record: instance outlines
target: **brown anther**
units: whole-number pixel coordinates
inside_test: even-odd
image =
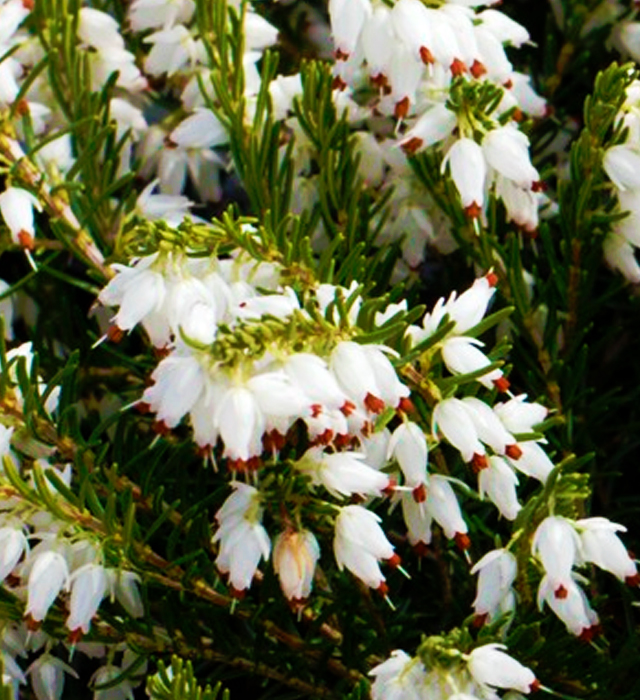
[[[428,544],[420,541],[413,545],[413,550],[417,557],[423,557],[427,556],[430,552],[430,548]]]
[[[506,393],[509,390],[510,384],[509,380],[503,376],[498,379],[492,381],[497,390],[502,393]]]
[[[488,618],[488,613],[479,614],[475,615],[472,621],[472,626],[477,629],[483,627],[486,622]]]
[[[22,4],[23,8],[29,11],[33,10],[35,6],[35,0],[22,0]]]
[[[155,433],[161,436],[165,437],[171,433],[171,430],[166,424],[163,420],[157,420],[152,424],[152,428]]]
[[[466,65],[462,60],[456,58],[451,62],[450,70],[453,76],[456,77],[460,76],[469,71]]]
[[[489,272],[485,277],[490,287],[496,287],[499,281],[497,274],[493,272]]]
[[[534,192],[545,192],[548,188],[547,184],[544,182],[540,180],[539,180],[532,183],[531,190]]]
[[[343,91],[347,88],[347,84],[340,76],[336,76],[333,78],[332,85],[332,89],[336,90]]]
[[[16,111],[18,115],[22,117],[30,114],[30,111],[28,101],[22,97],[16,104]]]
[[[334,435],[333,430],[327,428],[313,440],[314,444],[323,445],[328,445],[332,442]]]
[[[386,597],[389,591],[388,585],[384,581],[380,583],[380,584],[376,590],[381,596]]]
[[[454,540],[459,549],[464,551],[470,548],[471,544],[470,539],[466,533],[459,533],[459,532],[455,534]]]
[[[350,416],[356,408],[356,405],[352,402],[346,399],[344,403],[339,409],[346,417]]]
[[[24,619],[25,625],[29,631],[34,632],[38,631],[41,627],[42,623],[41,621],[37,621],[32,618],[31,614],[28,614]]]
[[[323,408],[321,404],[315,403],[310,406],[313,418],[317,418],[322,412]]]
[[[377,75],[370,78],[373,85],[382,90],[384,90],[389,85],[387,77],[382,73],[378,73]]]
[[[123,339],[124,335],[124,331],[114,324],[111,324],[107,330],[106,335],[107,339],[111,342],[115,343],[119,343]]]
[[[425,65],[430,65],[435,63],[435,59],[433,55],[427,47],[421,46],[419,50],[420,57],[422,61]]]
[[[425,501],[427,496],[427,491],[424,483],[420,484],[413,489],[412,494],[413,498],[416,503],[421,503]]]
[[[529,686],[529,691],[532,692],[537,692],[541,687],[541,683],[536,677],[531,683]]]
[[[210,457],[212,452],[212,445],[205,445],[203,446],[196,446],[195,451],[197,457],[205,459]]]
[[[13,573],[7,575],[4,581],[4,585],[10,588],[13,588],[17,586],[21,583],[21,578]]]
[[[143,415],[145,415],[151,412],[151,407],[149,403],[142,401],[140,401],[135,404],[135,408],[137,412]]]
[[[512,88],[513,87],[513,83],[512,80],[508,79],[510,80],[505,81],[505,83],[503,83],[503,87],[508,90]]]
[[[485,455],[474,453],[471,462],[472,469],[474,473],[478,473],[484,469],[488,468],[488,461]]]
[[[178,148],[178,144],[171,139],[168,135],[164,138],[164,144],[167,149],[174,149]]]
[[[390,558],[386,560],[386,562],[389,566],[393,568],[397,568],[401,563],[401,559],[399,555],[395,553]]]
[[[508,445],[505,450],[505,454],[509,457],[514,460],[518,460],[522,455],[522,449],[518,445],[514,443],[515,444]]]
[[[35,247],[34,237],[28,232],[24,230],[18,231],[17,238],[19,243],[22,248],[26,250],[33,251]]]
[[[414,136],[405,141],[401,143],[401,148],[405,154],[410,156],[415,154],[421,147],[423,143],[423,139]]]
[[[159,360],[166,358],[170,353],[170,349],[168,345],[166,345],[160,348],[156,347],[153,348],[153,353],[155,358]]]
[[[394,117],[399,120],[404,118],[408,115],[410,106],[410,102],[409,98],[405,96],[400,101],[396,102],[394,110]]]
[[[483,63],[476,59],[473,63],[470,70],[471,73],[474,78],[478,79],[487,73],[487,70]]]
[[[474,201],[471,204],[464,208],[464,212],[466,216],[470,219],[475,219],[479,218],[480,214],[482,213],[482,209],[480,205]]]
[[[236,589],[232,584],[230,587],[230,596],[235,599],[240,601],[244,599],[246,595],[246,589],[242,589],[240,590]]]
[[[383,400],[368,392],[364,400],[364,405],[369,412],[378,414],[382,412],[385,408],[385,404]]]
[[[75,645],[83,638],[84,634],[82,629],[83,628],[79,627],[74,630],[72,630],[68,636],[67,640],[70,645]]]
[[[337,61],[346,61],[349,57],[349,53],[345,52],[340,49],[337,49],[334,54]]]
[[[383,494],[387,496],[391,496],[394,492],[397,485],[397,483],[395,479],[390,477],[387,485],[382,491]]]
[[[342,449],[350,447],[354,443],[355,439],[354,437],[347,433],[343,434],[338,434],[334,439],[334,444],[336,448]]]
[[[629,576],[628,575],[625,579],[625,584],[631,587],[635,587],[640,585],[640,573],[636,573],[636,574]]]
[[[601,630],[601,626],[596,624],[589,627],[584,628],[578,638],[582,642],[590,643],[594,638],[600,634]]]
[[[262,441],[263,446],[266,451],[278,451],[283,449],[286,441],[284,436],[278,430],[274,429],[263,434]]]
[[[515,122],[520,123],[525,120],[524,119],[524,115],[522,111],[518,108],[515,108],[512,113],[512,118]]]
[[[562,584],[555,589],[554,593],[554,597],[560,600],[565,600],[568,596],[568,590]]]
[[[415,410],[415,406],[409,397],[402,397],[397,405],[396,410],[401,412],[408,413],[413,413]]]

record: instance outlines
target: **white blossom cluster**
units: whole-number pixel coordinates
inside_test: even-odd
[[[384,595],[389,590],[379,563],[398,566],[399,558],[384,532],[380,517],[364,504],[343,502],[354,497],[400,501],[409,541],[420,553],[431,543],[434,522],[463,549],[469,548],[468,528],[450,478],[429,467],[429,452],[444,439],[476,475],[480,497],[490,500],[505,519],[514,521],[521,509],[517,491],[519,476],[532,477],[544,484],[554,467],[535,430],[547,417],[547,408],[509,393],[509,382],[481,349],[482,343],[469,334],[484,318],[495,290],[493,273],[476,280],[466,292],[441,299],[419,325],[408,325],[405,336],[409,349],[427,341],[448,322],[447,331],[430,347],[430,357],[452,376],[475,375],[478,385],[507,394],[506,400],[490,403],[474,395],[442,397],[434,403],[430,431],[414,421],[409,387],[400,379],[391,362],[392,349],[357,342],[356,320],[362,303],[355,283],[350,291],[323,283],[300,295],[282,282],[278,264],[255,261],[243,253],[224,259],[190,257],[185,251],[163,251],[114,267],[116,274],[99,296],[103,303],[118,307],[112,322],[122,332],[141,324],[155,346],[165,351],[137,405],[155,414],[157,431],[165,433],[187,418],[199,449],[216,459],[222,457],[232,475],[245,475],[246,481],[232,480],[233,491],[215,516],[214,545],[219,545],[216,564],[239,597],[249,588],[261,562],[273,557],[273,566],[287,598],[301,602],[309,596],[321,550],[313,525],[323,517],[313,512],[282,518],[274,511],[288,506],[260,487],[274,467],[269,460],[286,448],[297,425],[305,428],[308,447],[290,462],[292,479],[306,478],[294,488],[308,491],[316,503],[330,503],[335,562]],[[516,602],[511,588],[517,573],[513,554],[490,552],[472,570],[480,575],[476,615],[492,620],[513,611]],[[270,319],[314,321],[308,306],[316,308],[326,325],[321,342],[307,330],[288,345],[281,335],[253,354],[249,343],[242,354],[230,356],[222,351],[232,333],[245,333]],[[548,557],[540,555],[546,574],[540,586],[541,598],[565,621],[578,614],[561,602],[564,590],[582,596],[573,578],[564,577],[562,593],[548,596]],[[406,308],[404,301],[375,314],[378,327]],[[281,528],[273,539],[262,524],[266,508]],[[388,409],[396,413],[395,426],[376,428],[376,420]],[[352,301],[345,319],[337,313],[337,297]],[[623,577],[634,583],[635,569],[627,556],[629,569]],[[540,537],[535,536],[531,553],[539,554]],[[595,561],[586,554],[568,565]],[[577,635],[583,629],[569,625]],[[589,528],[587,521],[575,527]]]
[[[92,540],[78,534],[73,526],[57,518],[47,510],[15,497],[3,497],[0,507],[0,584],[25,607],[23,621],[5,624],[0,635],[0,650],[4,671],[3,680],[15,689],[15,697],[19,697],[20,687],[29,682],[38,700],[60,699],[63,691],[65,673],[77,677],[76,672],[59,657],[67,655],[61,648],[74,649],[90,657],[112,661],[96,671],[96,682],[107,670],[117,668],[117,675],[134,660],[127,648],[81,641],[103,601],[108,598],[116,602],[133,618],[142,617],[144,610],[138,587],[139,577],[132,572],[107,565],[104,560],[99,539]],[[70,464],[56,465],[41,457],[31,464],[29,473],[32,478],[34,469],[40,470],[50,499],[63,501],[55,488],[46,477],[47,472],[53,471],[59,480],[69,488],[73,471]],[[62,643],[43,629],[42,624],[54,606],[66,610],[64,623],[68,631],[68,642]],[[17,472],[22,471],[21,461],[12,447],[16,429],[0,424],[0,459],[8,460]],[[113,666],[114,655],[124,650],[125,655],[122,667]],[[17,386],[14,390],[18,404],[21,399]],[[28,349],[18,348],[21,354],[29,353]],[[9,362],[15,354],[14,350],[8,353]],[[25,669],[25,660],[30,658],[30,665]],[[131,689],[130,681],[124,681],[125,685]]]
[[[615,212],[627,215],[613,223],[605,239],[603,248],[605,259],[610,267],[619,271],[631,283],[640,284],[640,266],[635,257],[635,250],[640,247],[640,83],[635,81],[627,88],[626,99],[617,117],[617,126],[627,129],[627,135],[625,141],[607,149],[603,158],[603,168],[613,184],[617,205]]]
[[[117,70],[116,93],[109,103],[109,116],[116,126],[116,138],[123,141],[119,154],[118,176],[128,174],[135,159],[139,159],[137,173],[147,184],[137,199],[136,212],[150,220],[164,219],[177,224],[194,204],[183,193],[190,181],[202,202],[218,201],[221,196],[220,171],[226,167],[224,159],[213,149],[227,143],[227,135],[221,123],[207,107],[199,86],[199,77],[209,84],[206,50],[194,24],[195,3],[191,0],[133,0],[128,9],[127,23],[131,38],[111,15],[92,7],[80,7],[77,28],[77,50],[84,52],[89,59],[92,89],[98,92]],[[36,78],[22,97],[20,109],[29,114],[35,137],[51,139],[35,154],[35,161],[46,173],[47,181],[56,185],[73,166],[77,155],[68,131],[66,118],[53,95],[45,72]],[[14,106],[30,68],[44,58],[44,49],[36,35],[26,30],[33,4],[19,0],[8,0],[0,4],[0,55],[4,56],[0,66],[0,109]],[[33,209],[42,210],[42,203],[35,195],[43,183],[32,182],[33,191],[8,179],[5,190],[0,193],[0,214],[9,230],[12,242],[29,253],[34,249],[35,231]],[[256,66],[264,49],[277,41],[277,30],[248,6],[244,15],[244,59],[245,95],[249,117],[260,86],[260,76]],[[182,106],[175,114],[160,114],[147,95],[150,82],[168,79]],[[141,59],[127,48],[127,42],[140,36],[149,50]],[[14,158],[19,159],[25,155],[16,140]],[[77,228],[78,224],[70,209],[66,214]],[[23,140],[22,127],[18,121],[18,139]],[[241,5],[238,1],[229,3],[238,11]]]
[[[539,524],[532,541],[532,553],[540,564],[544,573],[538,588],[538,604],[541,610],[546,603],[572,633],[587,641],[599,632],[599,621],[579,583],[587,581],[573,569],[591,564],[611,573],[627,585],[636,586],[640,583],[640,577],[635,563],[615,532],[626,531],[624,527],[601,517],[586,518],[575,521],[568,518],[550,515]],[[516,598],[512,587],[517,575],[517,559],[507,548],[488,552],[473,568],[472,573],[478,573],[477,597],[474,602],[474,611],[481,620],[493,621],[515,610]]]
[[[501,697],[496,690],[509,689],[508,693],[502,697],[509,700],[517,700],[522,697],[521,693],[527,694],[541,687],[533,672],[503,651],[504,645],[488,644],[476,648],[467,655],[460,654],[447,665],[425,663],[420,656],[412,657],[400,650],[394,651],[388,660],[372,669],[370,673],[375,679],[372,689],[372,700],[497,700]]]
[[[529,233],[536,231],[543,197],[540,176],[530,159],[528,137],[518,124],[525,114],[535,118],[545,115],[546,103],[533,90],[529,76],[514,70],[505,48],[521,46],[530,40],[527,30],[497,9],[479,9],[490,2],[443,2],[435,8],[418,0],[399,0],[392,5],[381,0],[330,0],[329,9],[336,60],[334,68],[334,100],[339,113],[345,113],[354,130],[363,180],[381,194],[391,189],[390,213],[379,242],[402,239],[404,262],[412,270],[422,261],[427,241],[447,253],[454,245],[450,232],[451,223],[432,202],[403,155],[413,155],[431,147],[441,155],[442,173],[450,176],[460,197],[460,204],[471,221],[483,221],[491,194],[503,201],[508,219]],[[295,117],[289,117],[293,98],[302,91],[299,76],[278,77],[270,87],[276,115],[281,115],[296,140],[297,177],[293,196],[301,210],[318,202],[317,178],[309,164],[314,150]],[[489,114],[464,101],[456,107],[454,96],[463,86],[479,89],[489,86],[500,94]]]

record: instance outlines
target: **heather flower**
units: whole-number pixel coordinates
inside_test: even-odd
[[[314,535],[308,530],[295,531],[291,530],[284,530],[275,541],[273,552],[273,561],[274,571],[278,575],[283,592],[289,600],[304,600],[310,595],[314,573],[317,561],[320,555],[320,548]]]
[[[394,560],[395,555],[392,546],[388,541],[379,524],[380,518],[376,515],[362,506],[354,505],[349,505],[339,509],[339,513],[335,523],[334,554],[340,570],[346,568],[370,587],[386,593],[385,579],[380,569],[378,562],[382,560]]]
[[[253,487],[239,482],[233,482],[234,491],[227,499],[215,516],[218,528],[213,538],[212,543],[221,543],[215,564],[222,573],[227,573],[233,590],[239,593],[250,587],[261,558],[267,560],[270,554],[271,544],[267,533],[261,523],[263,509],[260,503],[260,492]]]

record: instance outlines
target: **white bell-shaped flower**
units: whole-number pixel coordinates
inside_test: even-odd
[[[493,406],[493,410],[500,419],[507,430],[511,433],[528,433],[533,431],[536,426],[544,421],[548,414],[548,409],[541,404],[528,402],[526,394],[521,394],[512,398],[505,402],[497,403]]]
[[[536,442],[529,441],[517,443],[519,454],[515,460],[507,451],[507,456],[511,465],[524,474],[545,483],[554,466],[552,462],[542,447]]]
[[[499,454],[504,454],[508,452],[509,446],[514,446],[516,442],[515,438],[505,429],[503,424],[499,418],[489,405],[475,397],[466,397],[461,400],[469,411],[469,416],[474,424],[477,433],[480,440],[491,448],[495,452]]]
[[[560,516],[549,516],[542,521],[536,530],[532,543],[532,554],[540,559],[547,575],[554,584],[556,596],[560,598],[565,596],[570,582],[573,566],[579,561],[580,541],[573,522]]]
[[[425,435],[420,426],[411,421],[405,421],[398,426],[391,436],[388,446],[388,459],[395,458],[401,469],[407,485],[414,489],[414,497],[418,502],[425,499],[425,486],[427,479],[427,469],[428,449]]]
[[[27,249],[32,249],[35,237],[34,218],[33,209],[42,210],[42,206],[35,196],[22,188],[11,186],[0,194],[0,213],[10,231],[12,242]]]
[[[89,630],[91,621],[108,590],[109,584],[109,578],[103,565],[90,563],[74,571],[70,578],[71,593],[69,607],[69,615],[65,623],[68,629],[73,633],[79,630],[86,634]]]
[[[290,600],[304,600],[309,596],[311,589],[316,565],[320,555],[319,545],[313,533],[308,530],[284,530],[275,541],[273,552],[273,561],[274,571],[278,575],[281,587],[286,597]]]
[[[531,163],[529,153],[529,141],[526,135],[511,124],[495,128],[487,133],[482,142],[482,147],[487,163],[498,172],[521,187],[531,188],[533,184],[539,181],[539,176],[537,171]]]
[[[334,553],[339,569],[343,571],[345,567],[370,587],[386,594],[385,578],[380,569],[378,561],[390,559],[393,563],[399,560],[379,524],[380,518],[376,515],[362,506],[354,505],[349,505],[341,508],[335,522]]]
[[[460,452],[464,461],[471,462],[475,458],[481,467],[484,463],[485,449],[479,439],[475,426],[468,413],[468,409],[460,399],[450,398],[439,402],[434,409],[432,430],[435,436],[439,433]]]
[[[517,690],[527,694],[540,687],[533,672],[503,651],[507,646],[500,644],[487,644],[473,650],[469,656],[467,662],[469,670],[475,681],[482,686]]]
[[[246,463],[252,458],[260,455],[262,451],[262,437],[265,427],[265,417],[254,395],[248,388],[239,385],[230,387],[223,396],[217,408],[214,419],[225,447],[224,455],[233,462]]]
[[[456,540],[462,546],[466,541],[467,526],[462,516],[457,498],[447,478],[441,475],[435,474],[430,476],[425,504],[427,512],[442,528],[447,538]]]
[[[566,592],[560,598],[557,594],[556,584],[550,576],[545,575],[540,584],[537,596],[538,607],[541,611],[545,602],[562,621],[570,632],[586,641],[590,640],[595,633],[599,622],[597,615],[590,606],[585,594],[572,577],[566,584]]]
[[[213,543],[220,542],[220,549],[215,563],[220,571],[228,574],[230,583],[234,592],[239,595],[250,586],[258,567],[260,559],[269,559],[271,544],[267,533],[261,522],[263,510],[260,504],[260,492],[253,487],[239,482],[233,482],[234,491],[227,499],[215,517],[219,526],[213,538]]]
[[[28,546],[26,538],[22,530],[15,527],[5,526],[0,529],[0,582],[4,581],[16,566]],[[2,449],[0,449],[0,457],[2,454]]]
[[[489,617],[490,622],[505,612],[504,603],[508,601],[512,610],[515,602],[512,590],[512,586],[517,574],[517,561],[514,555],[505,549],[491,550],[475,564],[471,570],[472,575],[478,573],[477,594],[473,604],[476,615]]]
[[[623,191],[628,190],[634,190],[640,188],[640,150],[627,144],[619,144],[609,148],[605,153],[603,160],[603,166],[606,173],[616,187]]]
[[[156,413],[157,419],[169,428],[177,426],[183,416],[193,409],[202,391],[206,381],[205,373],[195,355],[175,352],[162,360],[150,376],[154,383],[144,391],[141,400],[142,404],[148,404],[152,411]]]
[[[36,555],[30,570],[27,588],[28,597],[25,615],[35,622],[39,622],[43,620],[51,606],[60,592],[68,588],[69,578],[69,570],[65,558],[58,552],[51,550],[46,550]]]
[[[328,453],[319,447],[313,447],[307,451],[296,464],[296,468],[310,476],[314,485],[322,485],[336,497],[349,496],[356,494],[380,496],[385,489],[389,488],[390,482],[389,476],[367,465],[364,461],[364,454],[353,452],[340,452]]]
[[[593,517],[579,520],[575,523],[579,532],[582,558],[587,562],[593,563],[600,568],[610,572],[620,580],[632,585],[639,585],[640,579],[636,565],[616,532],[625,532],[627,528],[602,517]]]
[[[396,650],[391,653],[390,658],[373,668],[368,674],[375,678],[371,690],[372,700],[418,700],[424,696],[422,692],[425,686],[426,671],[420,659],[411,657],[402,650]]]
[[[460,196],[463,207],[468,216],[475,218],[479,216],[482,211],[484,204],[486,172],[486,163],[482,149],[473,139],[463,137],[455,141],[448,151],[442,163],[442,173],[448,167],[452,179]]]
[[[490,456],[488,460],[488,466],[480,471],[478,477],[478,485],[481,498],[488,497],[496,505],[502,516],[509,520],[515,519],[521,508],[517,498],[516,487],[519,481],[512,468],[500,456]]]

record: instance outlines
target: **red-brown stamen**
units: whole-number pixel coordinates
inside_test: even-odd
[[[518,460],[522,455],[522,449],[515,443],[506,447],[505,452],[507,456],[514,460]]]

